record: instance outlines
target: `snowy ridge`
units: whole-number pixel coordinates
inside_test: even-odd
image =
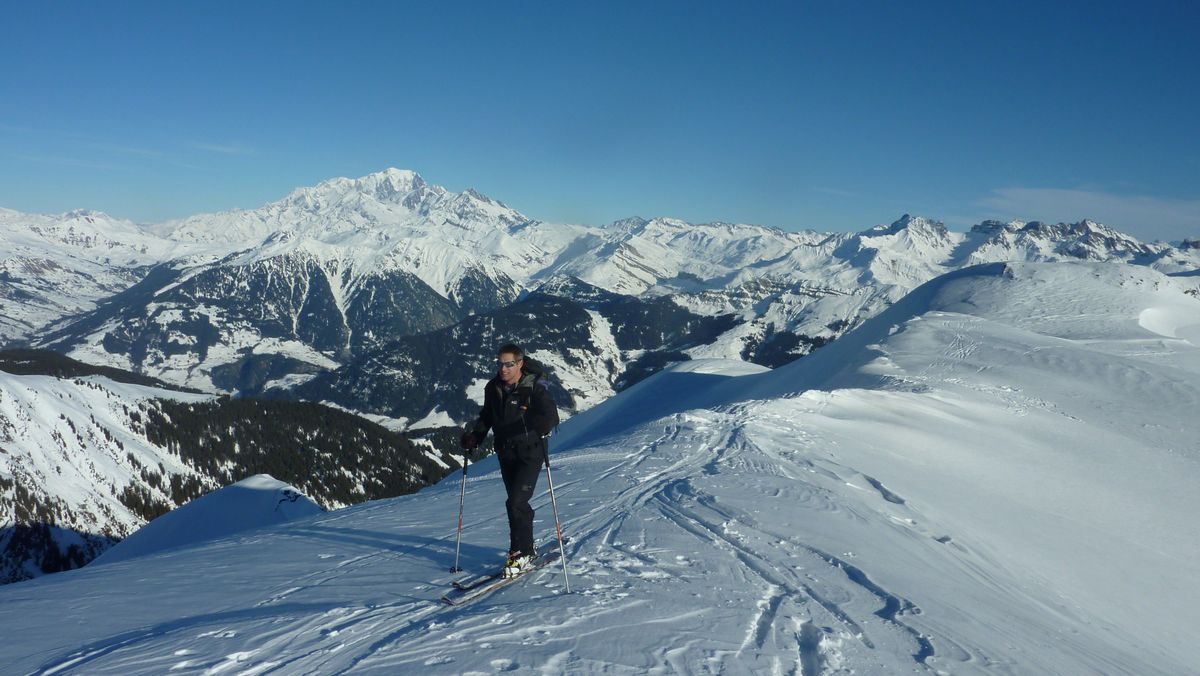
[[[274,525],[324,512],[318,505],[291,486],[265,474],[252,476],[197,498],[147,523],[130,536],[103,553],[88,565],[103,565],[185,547],[201,546],[207,542],[268,525]]]
[[[555,274],[567,274],[609,291],[636,296],[648,291],[665,292],[721,287],[738,280],[744,268],[762,267],[783,257],[797,247],[811,244],[822,237],[813,233],[789,233],[759,226],[718,223],[696,225],[670,218],[658,218],[647,221],[636,219],[617,223],[602,232],[599,240],[588,251],[553,269]]]
[[[985,265],[939,277],[812,357],[770,372],[741,362],[696,361],[656,375],[567,421],[551,444],[574,593],[564,595],[560,570],[546,570],[466,609],[445,609],[436,600],[449,583],[459,485],[457,476],[414,496],[368,503],[188,549],[1,588],[1,660],[20,672],[308,671],[365,673],[518,671],[555,673],[696,672],[1042,674],[1184,674],[1200,662],[1194,637],[1200,630],[1200,540],[1192,521],[1200,506],[1194,412],[1200,404],[1200,302],[1173,279],[1145,268],[1077,263]],[[496,565],[504,544],[503,491],[494,459],[471,467],[462,553],[468,571]],[[538,495],[538,534],[550,534],[549,500]],[[63,626],[58,609],[69,600],[80,622]]]
[[[155,263],[177,254],[181,247],[171,240],[155,236],[130,221],[114,218],[99,211],[77,210],[56,216],[28,214],[0,208],[0,245],[6,251],[54,251],[92,262],[133,267]]]

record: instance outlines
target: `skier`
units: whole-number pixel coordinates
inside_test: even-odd
[[[503,572],[504,577],[515,577],[531,564],[536,556],[533,535],[534,510],[528,503],[534,492],[541,466],[547,455],[546,437],[559,423],[557,408],[546,387],[541,368],[525,356],[523,349],[511,342],[498,349],[498,374],[486,384],[484,404],[471,430],[463,433],[461,443],[464,449],[474,449],[485,439],[489,429],[493,432],[495,446],[507,495],[506,506],[510,529],[510,548]]]

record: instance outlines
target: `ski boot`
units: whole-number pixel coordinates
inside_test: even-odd
[[[529,567],[531,566],[536,556],[517,551],[514,551],[509,554],[502,573],[503,578],[510,578],[517,577]]]

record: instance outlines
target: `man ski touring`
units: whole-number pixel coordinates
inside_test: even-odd
[[[534,492],[540,470],[547,453],[546,437],[559,423],[558,412],[542,378],[543,372],[537,364],[526,358],[521,347],[507,343],[498,350],[498,374],[486,384],[484,404],[471,430],[464,433],[461,442],[464,449],[477,448],[491,429],[508,498],[506,506],[510,529],[509,553],[503,572],[503,577],[515,577],[531,564],[536,556],[533,537],[534,510],[528,503]]]

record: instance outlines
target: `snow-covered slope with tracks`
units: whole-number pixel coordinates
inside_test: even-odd
[[[460,477],[405,498],[372,502],[206,544],[0,588],[1,661],[19,672],[203,672],[438,673],[726,673],[1185,674],[1200,662],[1194,637],[1200,632],[1200,539],[1194,526],[1200,465],[1194,412],[1200,404],[1200,302],[1171,279],[1146,268],[1079,263],[984,265],[940,277],[811,358],[769,372],[742,362],[698,361],[652,377],[567,422],[553,442],[554,476],[565,531],[572,593],[565,594],[561,570],[548,569],[470,606],[448,609],[436,601],[451,579]],[[503,491],[494,459],[471,467],[461,559],[468,571],[495,566],[506,540]],[[553,533],[549,499],[535,499],[541,536]]]

